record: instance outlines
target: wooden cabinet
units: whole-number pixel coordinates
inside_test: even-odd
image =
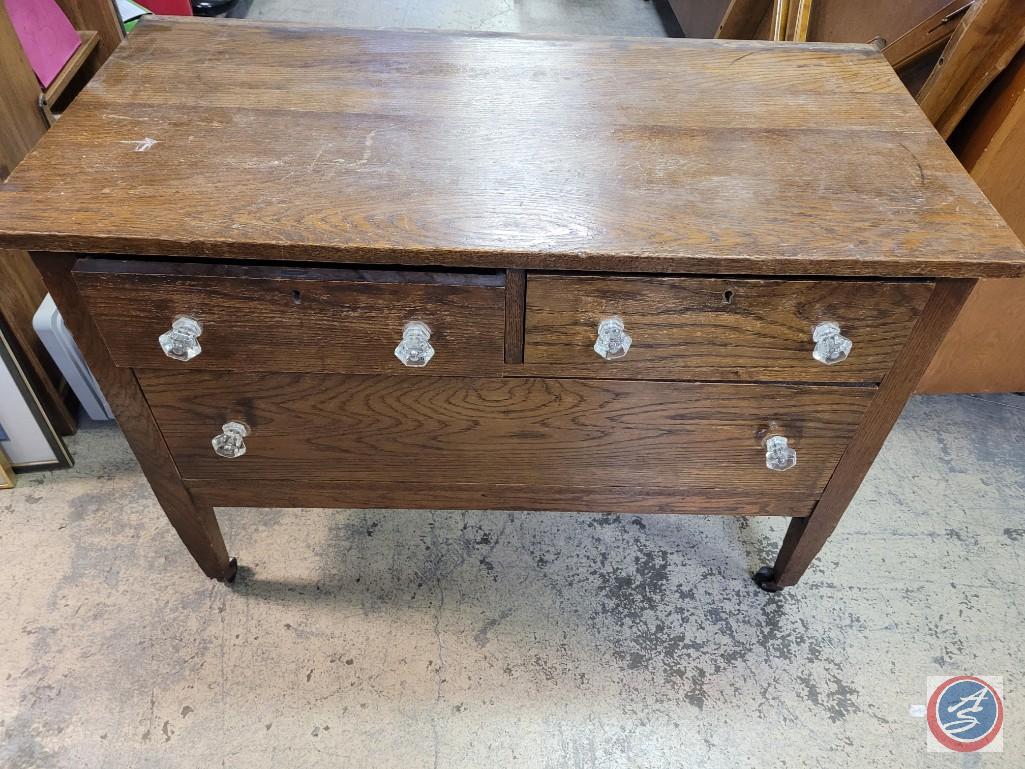
[[[791,521],[777,560],[755,576],[768,591],[796,583],[840,519],[915,384],[977,278],[1025,274],[1023,248],[952,156],[877,51],[863,45],[771,47],[759,42],[540,38],[145,19],[63,122],[60,133],[16,173],[0,214],[0,245],[30,249],[107,394],[168,518],[207,576],[230,580],[236,573],[213,512],[215,506],[462,508],[789,516]],[[208,52],[223,64],[213,73],[194,67]],[[243,69],[260,74],[243,82],[218,74]]]

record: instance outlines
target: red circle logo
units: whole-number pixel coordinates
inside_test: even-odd
[[[982,679],[974,676],[958,676],[946,680],[934,689],[930,697],[927,708],[927,722],[932,735],[943,746],[953,751],[966,753],[977,751],[992,743],[1000,733],[1004,716],[1002,700],[994,687]]]

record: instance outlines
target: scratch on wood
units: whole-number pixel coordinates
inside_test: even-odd
[[[361,158],[352,165],[356,166],[360,166],[365,164],[369,159],[371,154],[374,141],[377,132],[377,128],[369,132],[364,142],[364,148]],[[339,158],[333,161],[334,163],[344,165],[349,162],[344,158]]]
[[[131,144],[135,145],[133,151],[138,152],[143,152],[147,151],[160,141],[147,137],[141,140],[121,140],[119,143]]]
[[[329,145],[325,144],[320,149],[309,165],[307,169],[307,173],[312,173],[315,167],[327,149]]]
[[[925,185],[926,178],[923,165],[917,156],[915,152],[902,142],[899,142],[900,146],[909,153],[917,165],[921,186]]]

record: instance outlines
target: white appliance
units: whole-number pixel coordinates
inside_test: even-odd
[[[51,297],[48,294],[33,317],[33,327],[90,418],[97,421],[112,420],[114,417],[95,379],[86,364]]]

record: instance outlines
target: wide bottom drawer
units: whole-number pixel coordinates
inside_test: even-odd
[[[188,481],[339,482],[433,488],[454,485],[484,489],[490,486],[524,489],[590,489],[610,497],[631,498],[687,496],[761,502],[776,496],[816,499],[832,472],[874,392],[874,388],[515,378],[472,378],[334,375],[173,373],[143,369],[137,375],[183,478]],[[217,455],[210,444],[224,423],[235,420],[249,426],[245,454],[232,459]],[[767,469],[762,439],[767,432],[785,435],[799,456],[796,466],[783,472]]]

